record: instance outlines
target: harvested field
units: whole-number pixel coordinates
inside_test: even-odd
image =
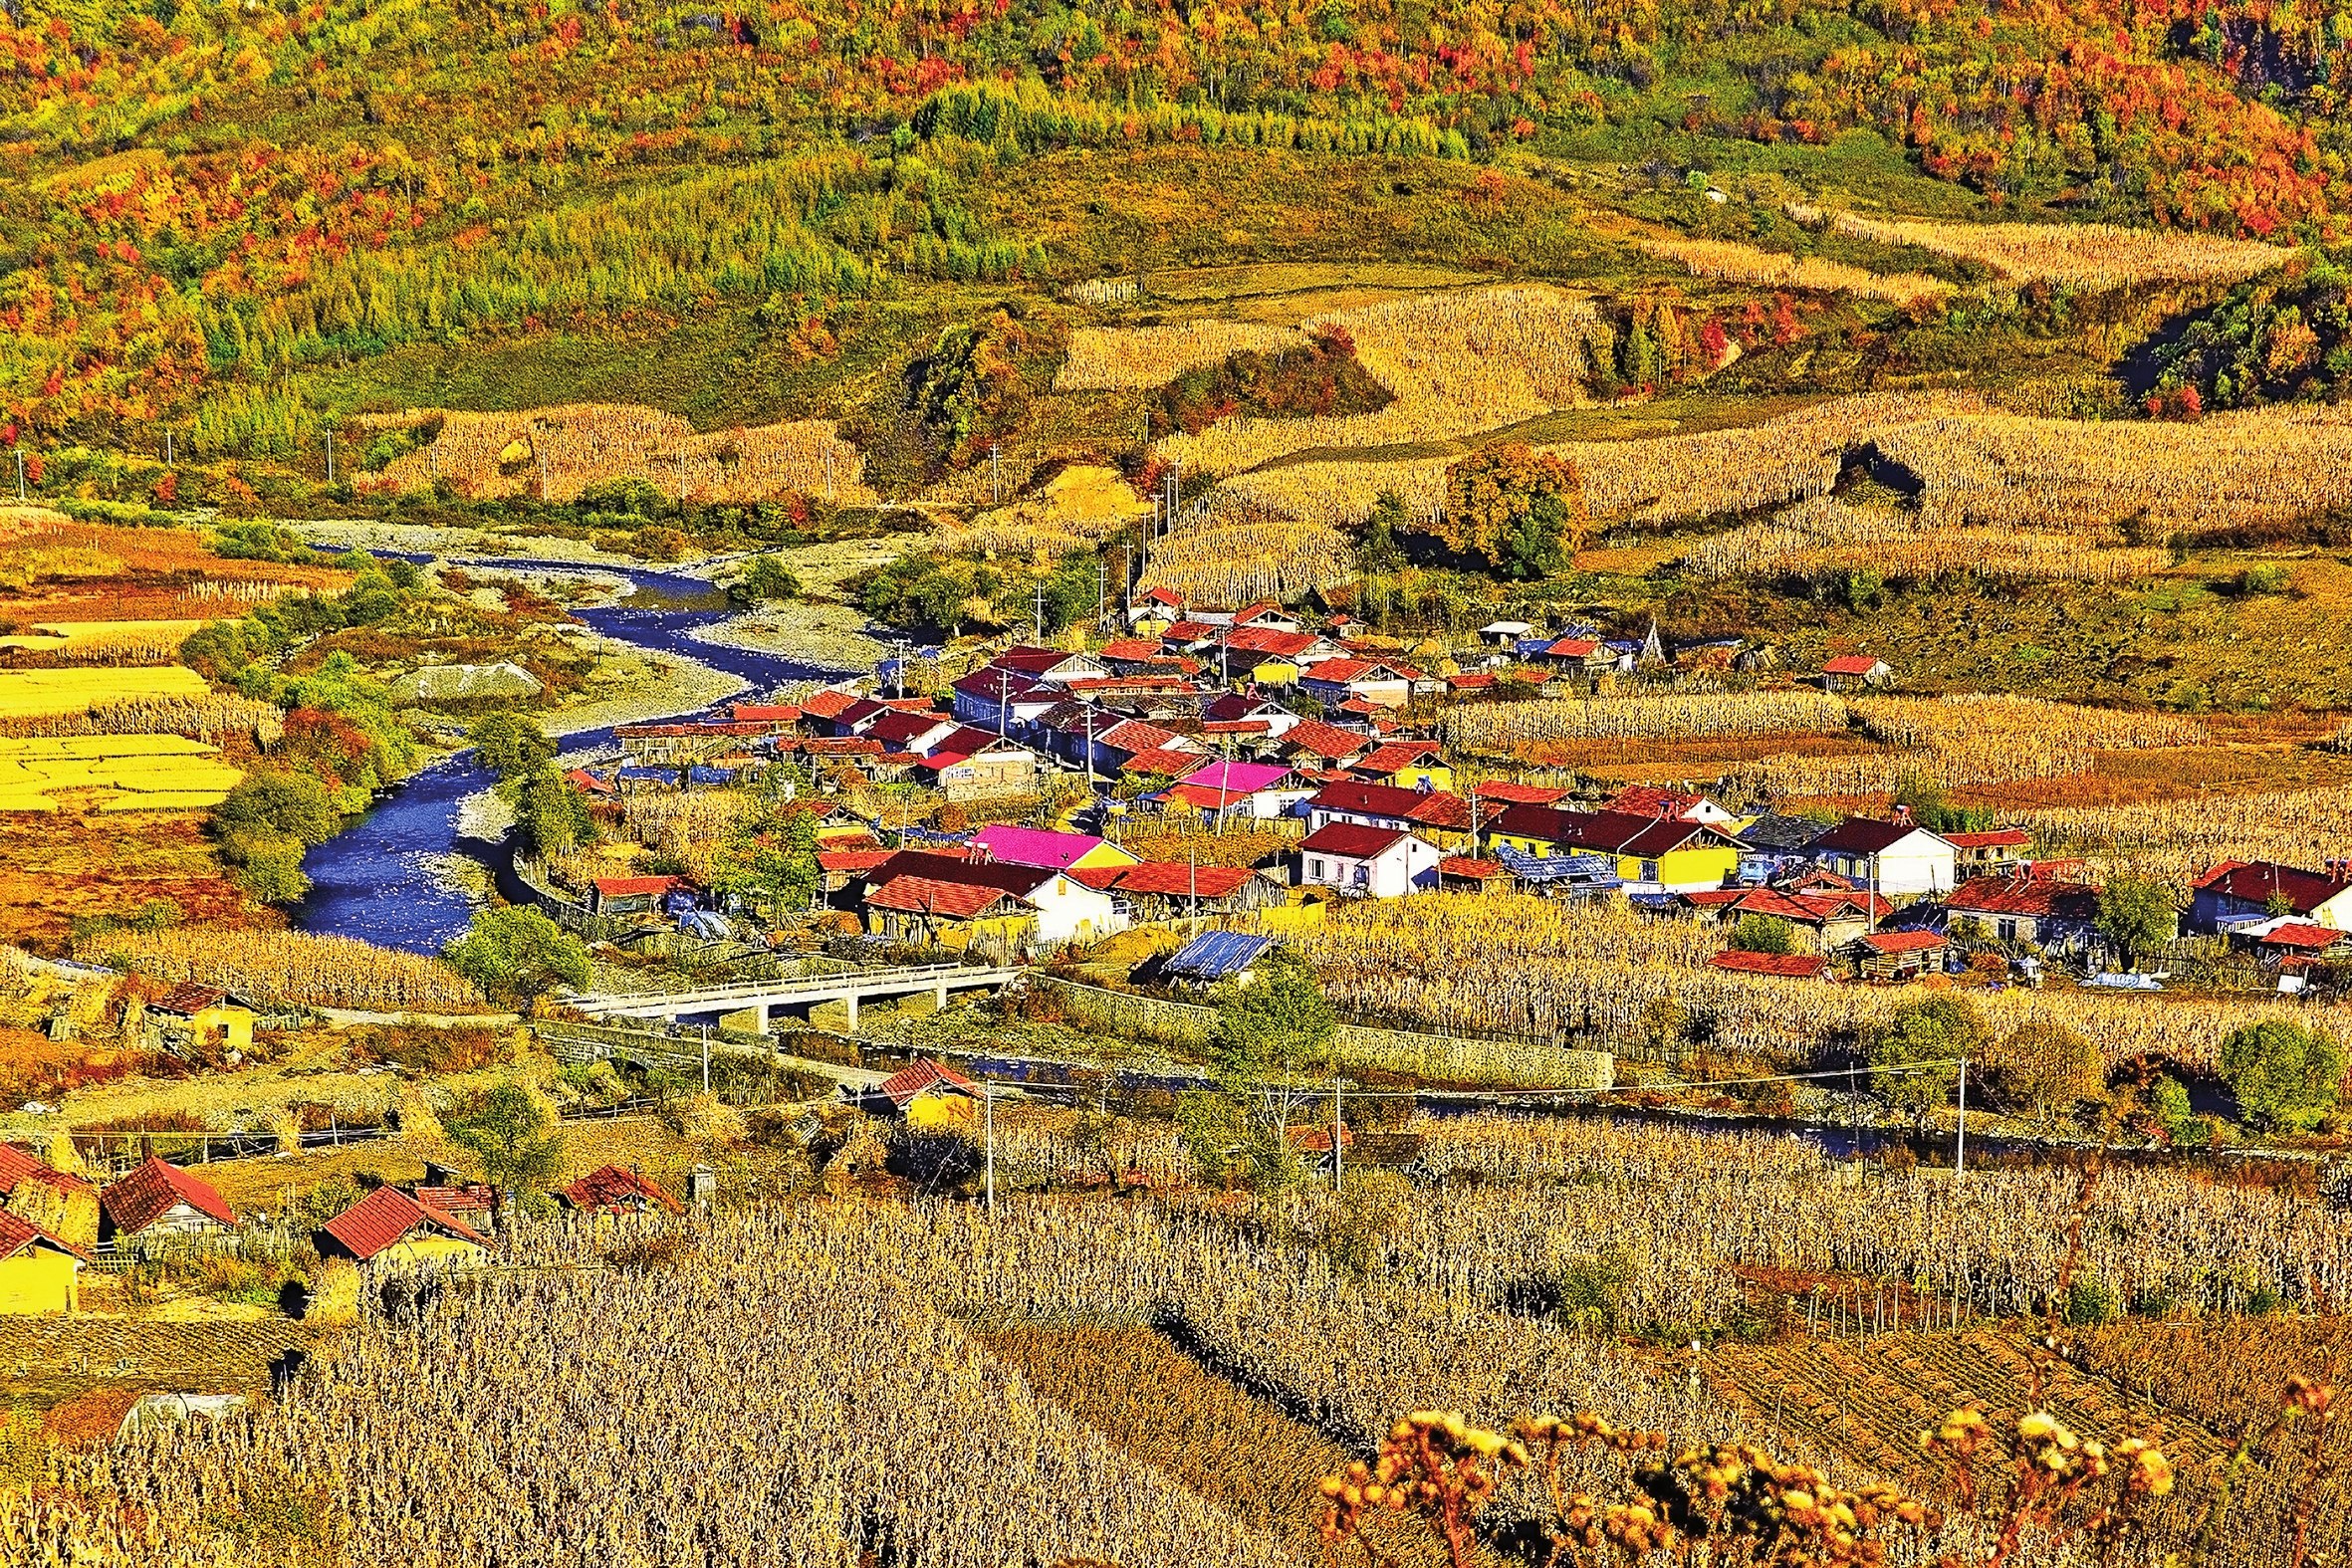
[[[1587,369],[1585,340],[1599,319],[1584,299],[1539,284],[1414,297],[1300,322],[1302,332],[1342,328],[1354,338],[1359,361],[1397,400],[1374,414],[1299,419],[1231,418],[1194,435],[1175,434],[1154,442],[1154,452],[1192,471],[1234,474],[1303,450],[1383,447],[1441,440],[1509,425],[1580,401]]]
[[[82,635],[69,629],[90,621],[122,624],[200,621],[236,614],[288,592],[340,590],[351,582],[353,573],[333,567],[289,565],[219,557],[208,548],[208,530],[168,526],[137,528],[79,522],[44,507],[0,507],[0,613],[17,623],[12,631],[37,623],[46,631]]]
[[[2115,585],[2162,572],[2169,560],[2165,550],[2064,532],[1953,526],[1924,515],[1848,507],[1827,496],[1811,499],[1769,519],[1706,538],[1682,559],[1685,568],[1704,580],[1757,575],[1803,576],[1867,569],[1891,578],[1930,579],[1968,571],[1995,579],[2076,580]]]
[[[1268,352],[1308,346],[1307,335],[1289,327],[1270,327],[1220,321],[1198,321],[1178,325],[1078,330],[1071,335],[1069,354],[1054,382],[1057,391],[1156,388],[1191,370],[1216,365],[1240,351]]]
[[[164,901],[188,921],[221,923],[252,919],[254,908],[227,878],[198,816],[192,813],[132,813],[86,817],[64,812],[50,814],[0,814],[0,942],[50,954],[64,953],[73,916],[128,917],[150,902]]]
[[[370,1011],[456,1013],[485,1010],[488,1006],[475,988],[441,961],[336,936],[176,927],[155,933],[111,933],[90,942],[83,956],[98,961],[121,959],[153,979],[173,985],[190,981],[251,991],[287,1003]]]
[[[0,671],[0,720],[38,718],[85,713],[106,704],[153,698],[202,698],[210,695],[209,685],[192,670],[176,666],[128,669],[87,668],[64,670]]]
[[[1241,605],[1262,597],[1286,597],[1345,580],[1355,569],[1349,543],[1332,527],[1280,517],[1220,490],[1202,519],[1186,524],[1151,548],[1137,587],[1169,587],[1191,603]]]
[[[1137,519],[1150,516],[1153,504],[1136,494],[1114,469],[1093,465],[1075,465],[1065,468],[1045,485],[1040,496],[976,516],[968,528],[949,531],[942,543],[952,552],[976,552],[1049,560],[1069,550],[1093,549],[1104,539],[1135,528]]]
[[[527,496],[570,502],[592,486],[626,480],[643,481],[666,493],[709,502],[766,500],[796,494],[859,505],[876,499],[862,481],[863,455],[838,437],[831,421],[811,420],[697,434],[683,419],[648,407],[625,404],[569,404],[508,413],[413,411],[365,419],[372,428],[412,427],[434,416],[444,421],[436,439],[357,482],[386,492],[423,489],[444,478],[472,497]]]
[[[102,811],[202,809],[219,803],[242,779],[244,773],[219,761],[219,748],[175,735],[99,736],[58,738],[0,738],[0,811],[54,812],[60,809],[59,796],[67,791],[88,792],[90,805]]]
[[[2083,223],[2018,223],[1965,224],[1901,218],[1873,219],[1842,211],[1826,213],[1799,205],[1788,210],[1802,222],[1827,221],[1842,233],[1883,245],[1919,247],[1938,254],[1982,262],[2011,281],[2109,289],[2156,282],[2234,282],[2282,264],[2293,253],[2281,247],[2249,241],[2229,240],[2184,229],[2152,230]]]
[[[308,1350],[316,1341],[312,1331],[293,1321],[175,1323],[118,1317],[49,1318],[0,1315],[0,1402],[23,1404],[52,1418],[47,1424],[58,1442],[108,1436],[137,1394],[158,1392],[267,1394],[271,1364],[290,1350]],[[104,1423],[104,1409],[118,1405],[111,1424]]]
[[[1802,732],[1836,734],[1848,729],[1847,706],[1834,696],[1809,692],[1637,695],[1456,705],[1445,714],[1443,734],[1448,746],[1495,754],[1549,742],[1628,739],[1677,741],[1709,737]]]
[[[1697,277],[1854,295],[1906,306],[1951,292],[1950,283],[1918,273],[1881,274],[1816,257],[1798,257],[1733,242],[1663,235],[1641,238],[1636,244],[1646,253],[1681,265]]]

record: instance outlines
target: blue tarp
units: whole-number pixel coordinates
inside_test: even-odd
[[[675,784],[676,772],[672,769],[637,767],[624,767],[616,772],[615,782],[669,784]]]
[[[1235,932],[1208,932],[1195,937],[1162,965],[1162,974],[1203,981],[1221,980],[1246,970],[1275,944],[1275,938],[1266,935]]]
[[[688,781],[690,784],[720,785],[733,784],[737,777],[737,770],[697,766],[688,769]]]

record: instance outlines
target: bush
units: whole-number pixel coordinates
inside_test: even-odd
[[[1954,994],[1940,994],[1896,1008],[1872,1039],[1871,1050],[1874,1089],[1894,1105],[1921,1115],[1951,1102],[1958,1083],[1958,1059],[1982,1057],[1991,1037],[1983,1016],[1970,1002]]]
[[[2065,1321],[2074,1326],[2088,1326],[2107,1322],[2118,1315],[2118,1301],[2116,1291],[2103,1280],[2093,1276],[2078,1274],[2069,1281],[2064,1308]]]
[[[561,986],[579,992],[589,984],[590,965],[585,945],[536,908],[510,906],[476,911],[468,935],[451,941],[443,952],[449,964],[490,998],[520,1004]]]
[[[303,1321],[324,1328],[351,1328],[357,1322],[361,1278],[356,1266],[348,1259],[335,1257],[324,1262],[314,1276],[303,1312]]]
[[[2000,1110],[2034,1113],[2043,1117],[2067,1113],[2078,1105],[2105,1099],[2104,1061],[2097,1047],[2078,1032],[2048,1019],[2033,1019],[1983,1051],[1981,1064],[1971,1075],[1973,1085],[1981,1084],[1989,1101]]]
[[[1795,928],[1791,922],[1776,916],[1749,914],[1742,917],[1729,938],[1729,945],[1733,950],[1761,954],[1786,956],[1795,953],[1797,945]]]
[[[2222,1044],[2222,1075],[2236,1097],[2242,1118],[2265,1130],[2306,1130],[2317,1125],[2337,1106],[2345,1064],[2341,1045],[2326,1032],[2278,1018],[2235,1029]]]

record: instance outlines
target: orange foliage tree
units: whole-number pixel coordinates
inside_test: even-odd
[[[1455,553],[1482,559],[1500,572],[1515,578],[1537,578],[1567,568],[1583,540],[1587,524],[1582,473],[1575,465],[1518,442],[1481,449],[1447,468],[1445,508],[1432,524],[1432,534]]]

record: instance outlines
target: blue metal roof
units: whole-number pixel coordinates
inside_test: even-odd
[[[676,769],[637,767],[625,767],[617,771],[615,779],[622,782],[674,783],[676,779]]]
[[[735,783],[738,771],[731,769],[696,766],[689,769],[689,783],[696,784],[723,784]]]
[[[1275,944],[1275,938],[1265,935],[1235,932],[1206,932],[1190,941],[1163,965],[1163,973],[1205,980],[1223,979],[1247,969]]]
[[[1515,877],[1531,884],[1568,883],[1605,888],[1619,886],[1614,860],[1609,856],[1584,854],[1547,857],[1529,855],[1506,845],[1497,845],[1492,853]]]

